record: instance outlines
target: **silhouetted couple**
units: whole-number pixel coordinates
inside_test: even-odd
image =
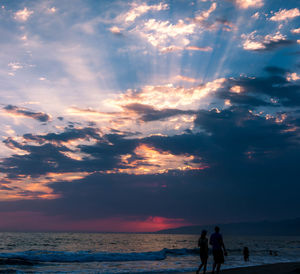
[[[219,233],[220,229],[217,225],[215,228],[215,233],[214,233],[210,236],[210,240],[209,243],[212,247],[212,252],[214,260],[212,273],[215,273],[215,269],[217,274],[220,272],[221,263],[222,265],[224,262],[224,255],[227,256],[227,254],[222,235]],[[208,256],[208,240],[206,236],[208,231],[204,230],[203,230],[200,237],[198,243],[199,248],[200,246],[200,255],[201,263],[196,273],[199,274],[200,271],[203,266],[203,273],[206,273],[207,264]]]

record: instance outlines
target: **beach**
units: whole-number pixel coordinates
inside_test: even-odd
[[[282,263],[265,265],[248,267],[239,268],[223,270],[222,269],[221,273],[228,274],[295,274],[300,273],[300,262],[296,262],[298,263]],[[196,272],[191,272],[189,274],[193,274]],[[206,273],[211,273],[210,271]]]

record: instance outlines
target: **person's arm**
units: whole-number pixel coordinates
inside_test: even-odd
[[[207,253],[209,249],[208,244],[208,239],[206,239],[206,251]]]
[[[222,236],[221,237],[221,242],[222,240],[221,245],[222,246],[224,253],[224,255],[227,256],[227,251],[224,244]]]

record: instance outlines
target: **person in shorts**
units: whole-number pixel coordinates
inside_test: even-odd
[[[200,237],[198,241],[198,247],[200,247],[200,257],[201,263],[196,273],[199,274],[202,267],[203,265],[203,273],[205,274],[206,272],[208,256],[208,240],[206,236],[207,235],[207,231],[205,230],[203,230]]]
[[[224,262],[224,255],[227,256],[227,252],[224,244],[222,235],[219,233],[220,229],[217,225],[215,228],[215,233],[212,234],[209,242],[211,246],[212,244],[212,251],[214,260],[212,273],[215,273],[215,268],[217,274],[220,272],[221,264],[225,263]]]

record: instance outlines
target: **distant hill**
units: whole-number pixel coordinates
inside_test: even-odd
[[[155,232],[161,234],[200,234],[204,228],[210,232],[214,231],[214,227],[217,225],[220,226],[222,233],[228,235],[245,235],[268,236],[300,236],[300,218],[295,219],[286,220],[278,221],[271,221],[251,222],[231,223],[225,224],[221,224],[197,226],[187,226],[171,229],[162,230]]]

